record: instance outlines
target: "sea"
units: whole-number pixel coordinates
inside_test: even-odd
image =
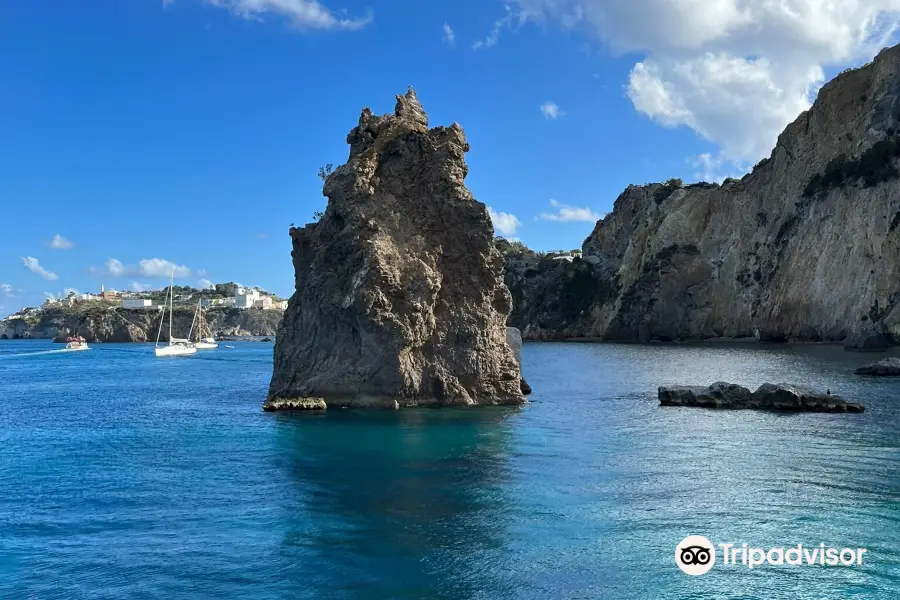
[[[855,377],[852,369],[873,358],[831,346],[756,345],[645,345],[525,343],[523,371],[534,391],[525,407],[379,411],[333,410],[316,414],[272,414],[261,411],[272,369],[272,343],[240,341],[189,357],[157,359],[147,344],[97,344],[87,352],[62,352],[48,341],[0,341],[0,599],[355,599],[364,600],[487,599],[897,599],[900,587],[900,380]],[[753,387],[767,381],[810,385],[867,405],[863,414],[796,414],[659,407],[655,391],[660,384],[708,384],[721,379]],[[862,565],[724,565],[721,548],[708,574],[685,575],[675,563],[676,546],[690,534],[739,548],[866,548]]]

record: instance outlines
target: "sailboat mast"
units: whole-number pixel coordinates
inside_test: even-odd
[[[174,267],[172,270],[170,282],[170,292],[171,296],[170,303],[170,311],[169,334],[169,345],[172,346],[172,326],[173,316],[174,294]]]

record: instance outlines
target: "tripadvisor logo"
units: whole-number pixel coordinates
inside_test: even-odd
[[[675,562],[684,573],[694,576],[706,574],[716,564],[716,547],[720,551],[723,565],[733,566],[738,565],[752,569],[763,565],[818,566],[849,566],[862,565],[864,556],[867,551],[865,548],[841,548],[827,547],[823,544],[810,547],[799,544],[789,547],[757,548],[744,544],[722,543],[715,545],[703,536],[692,535],[687,537],[678,544],[675,551]]]
[[[703,536],[692,535],[687,537],[678,544],[675,553],[675,561],[679,568],[685,573],[689,575],[696,576],[705,574],[714,566],[716,558],[714,546],[708,539]]]

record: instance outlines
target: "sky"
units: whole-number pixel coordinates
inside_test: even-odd
[[[770,152],[779,132],[811,104],[820,85],[846,67],[862,65],[897,38],[900,0],[112,0],[31,0],[5,3],[0,18],[0,201],[6,219],[0,246],[0,313],[5,314],[70,290],[143,289],[163,287],[173,266],[178,284],[196,286],[229,281],[258,286],[286,297],[294,291],[288,227],[309,222],[325,205],[318,167],[347,161],[346,137],[365,105],[378,113],[392,112],[396,95],[413,85],[433,125],[461,123],[470,142],[468,187],[489,207],[496,233],[540,250],[577,249],[626,186],[680,177],[686,182],[740,176]]]

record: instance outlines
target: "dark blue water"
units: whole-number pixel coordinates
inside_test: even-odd
[[[157,360],[148,345],[100,345],[88,352],[27,354],[55,348],[46,342],[0,342],[0,598],[506,599],[753,598],[898,598],[900,579],[900,381],[855,378],[851,370],[867,357],[828,347],[666,347],[560,344],[525,345],[525,372],[535,391],[530,405],[520,409],[422,410],[286,415],[260,412],[271,370],[271,344],[243,343],[188,358]],[[868,404],[864,415],[780,414],[658,407],[655,386],[673,383],[709,383],[719,378],[753,386],[767,380],[814,384]],[[717,567],[702,577],[688,577],[674,566],[674,546],[689,534],[755,546],[826,545],[868,548],[865,564],[855,567]]]

